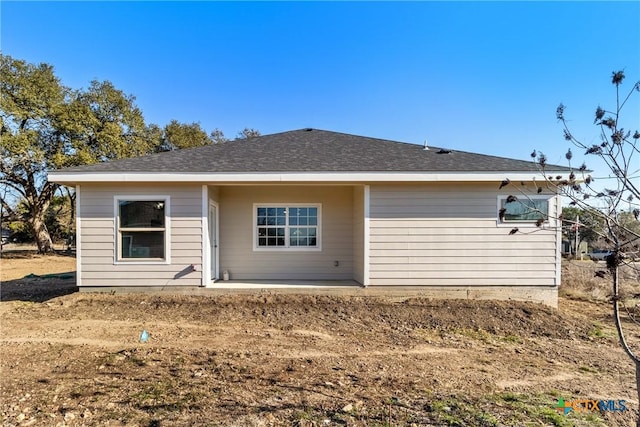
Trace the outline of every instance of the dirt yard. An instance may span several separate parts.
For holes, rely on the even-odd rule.
[[[75,259],[66,256],[42,257],[15,251],[0,258],[2,284],[0,310],[1,331],[0,362],[1,371],[0,418],[3,425],[92,426],[179,426],[202,425],[249,426],[421,426],[432,425],[507,426],[516,425],[549,426],[634,426],[638,405],[632,364],[619,347],[610,318],[609,304],[563,297],[557,310],[534,304],[507,302],[367,298],[261,293],[238,295],[189,296],[161,294],[82,294],[75,292],[75,280],[67,274],[75,269]],[[625,400],[626,412],[571,411],[566,415],[556,409],[559,400]],[[143,329],[150,335],[146,343],[139,340]],[[634,328],[629,335],[637,341],[640,328]],[[29,273],[56,276],[23,278]]]

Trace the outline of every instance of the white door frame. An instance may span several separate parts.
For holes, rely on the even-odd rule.
[[[209,229],[207,233],[209,237],[209,258],[208,262],[210,270],[211,283],[212,282],[219,279],[219,207],[218,203],[212,200],[209,200],[208,215],[208,225]],[[211,224],[211,212],[215,209],[215,216],[213,219],[213,224]],[[214,240],[211,239],[211,231],[214,231]]]

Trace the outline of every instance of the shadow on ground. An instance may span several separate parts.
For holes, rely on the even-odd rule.
[[[76,279],[75,272],[69,272],[52,275],[40,276],[30,275],[24,278],[20,279],[5,281],[0,284],[0,301],[19,301],[42,302],[58,297],[74,293],[78,291],[76,284]]]
[[[0,252],[0,258],[5,259],[32,259],[39,256],[36,250],[30,249],[18,249],[6,248]],[[76,255],[75,250],[56,250],[53,254],[60,256],[64,256],[75,257]]]

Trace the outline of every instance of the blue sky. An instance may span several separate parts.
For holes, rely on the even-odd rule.
[[[528,160],[533,148],[546,153],[552,163],[563,164],[567,146],[555,116],[556,105],[563,102],[575,134],[587,142],[598,142],[598,129],[591,124],[596,105],[611,106],[615,99],[610,77],[612,70],[625,69],[628,88],[640,78],[640,2],[353,2],[229,2],[1,2],[1,52],[34,63],[49,62],[65,85],[75,88],[87,87],[92,79],[109,80],[126,93],[134,95],[148,122],[165,125],[172,119],[200,123],[207,132],[219,127],[229,138],[245,127],[257,128],[264,134],[310,127],[422,144],[426,137],[430,145]],[[639,128],[640,108],[637,95],[626,115],[629,128]]]

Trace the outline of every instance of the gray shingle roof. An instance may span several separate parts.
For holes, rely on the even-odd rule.
[[[422,145],[399,142],[314,129],[301,129],[262,136],[248,140],[237,140],[220,144],[161,153],[145,156],[65,169],[55,172],[124,173],[136,172],[183,173],[295,172],[532,172],[537,171],[536,165],[531,162],[452,150],[442,150],[436,147],[424,150]],[[554,166],[553,170],[569,170],[563,167]]]

